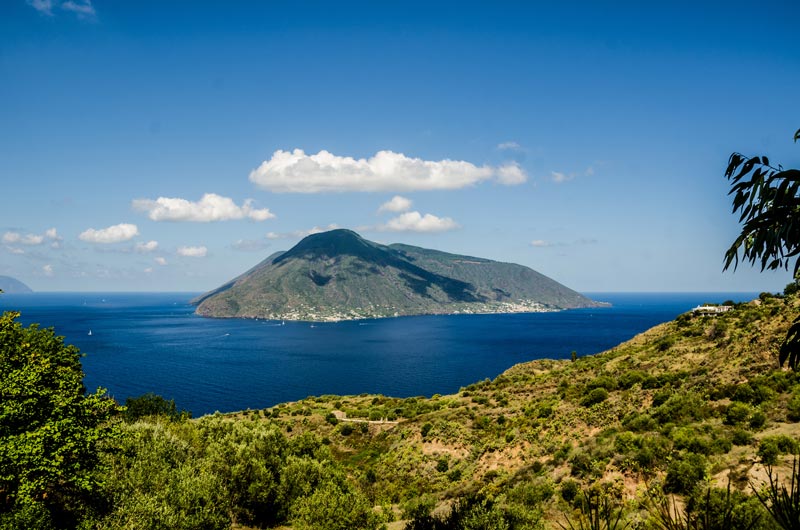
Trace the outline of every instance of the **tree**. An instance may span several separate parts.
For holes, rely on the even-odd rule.
[[[97,505],[99,448],[104,439],[112,434],[113,428],[108,421],[117,411],[117,405],[100,390],[93,394],[86,395],[78,348],[63,343],[63,337],[56,337],[52,329],[41,329],[35,324],[26,328],[16,321],[20,313],[6,311],[0,318],[0,526],[37,528],[53,526],[67,528],[77,526],[78,522],[90,515],[92,507]]]
[[[729,195],[733,195],[733,213],[740,212],[739,222],[743,224],[741,233],[726,252],[724,270],[733,265],[734,271],[739,263],[740,250],[743,261],[753,264],[759,263],[762,271],[783,268],[787,270],[794,260],[793,277],[797,278],[800,271],[800,195],[800,169],[785,169],[780,165],[772,166],[766,156],[746,157],[739,153],[734,153],[730,156],[725,176],[732,182]],[[800,363],[800,317],[790,328],[779,352],[780,365],[787,361],[792,370],[797,370]],[[794,135],[795,143],[800,137],[800,129]]]

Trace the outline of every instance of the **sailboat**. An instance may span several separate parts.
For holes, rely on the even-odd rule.
[[[88,336],[92,336],[92,331],[91,328],[88,332]]]

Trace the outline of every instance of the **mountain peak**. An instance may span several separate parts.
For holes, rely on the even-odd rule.
[[[328,231],[309,235],[288,251],[276,258],[272,264],[276,264],[293,258],[312,259],[319,259],[330,258],[345,255],[350,255],[370,259],[375,259],[386,250],[371,242],[364,239],[354,231],[347,229],[335,229]]]

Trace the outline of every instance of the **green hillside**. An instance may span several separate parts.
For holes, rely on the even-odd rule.
[[[718,316],[682,315],[675,321],[662,324],[607,352],[571,362],[544,360],[517,365],[495,379],[469,385],[454,395],[400,399],[382,396],[315,397],[257,413],[259,420],[276,424],[295,435],[308,432],[323,437],[353,479],[380,505],[393,505],[400,513],[412,513],[416,503],[447,507],[452,500],[478,494],[506,510],[536,511],[545,528],[558,528],[558,522],[574,516],[581,490],[602,490],[619,504],[628,520],[642,523],[653,516],[646,500],[653,490],[695,499],[710,486],[751,493],[751,483],[759,487],[766,479],[765,463],[774,463],[786,473],[787,453],[797,450],[800,414],[800,377],[777,367],[777,350],[791,321],[800,313],[800,303],[793,297],[765,297]],[[736,499],[756,511],[759,503],[752,497]],[[764,512],[763,528],[772,528]]]
[[[778,489],[790,483],[792,454],[800,453],[800,375],[777,367],[777,351],[791,322],[800,314],[798,295],[764,296],[715,316],[684,314],[604,353],[568,361],[541,360],[517,365],[496,378],[465,386],[457,394],[396,398],[378,395],[312,397],[266,409],[189,419],[171,403],[151,394],[130,400],[122,411],[101,392],[85,396],[77,348],[65,346],[51,331],[19,325],[13,312],[0,317],[0,385],[4,388],[0,461],[0,528],[209,529],[291,528],[299,530],[404,529],[527,529],[588,528],[599,529],[738,529],[771,530],[779,528],[753,492],[760,493],[773,514],[776,506],[765,484],[772,476]],[[790,517],[800,517],[800,498],[785,505]],[[606,523],[596,521],[599,513],[609,515]]]
[[[334,230],[329,232],[308,236],[287,252],[275,254],[241,276],[194,300],[199,315],[214,317],[232,317],[319,321],[424,314],[538,311],[593,306],[597,303],[526,267],[402,245],[386,246],[371,242],[348,230]]]

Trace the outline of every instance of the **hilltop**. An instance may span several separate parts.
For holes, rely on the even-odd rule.
[[[6,293],[11,294],[16,294],[31,293],[34,291],[32,289],[22,282],[14,278],[7,276],[0,276],[0,290]]]
[[[198,314],[211,317],[235,317],[317,321],[427,314],[521,312],[543,311],[595,306],[600,304],[527,267],[399,244],[383,245],[366,240],[353,231],[338,229],[306,237],[289,251],[275,253],[242,275],[195,299]]]

